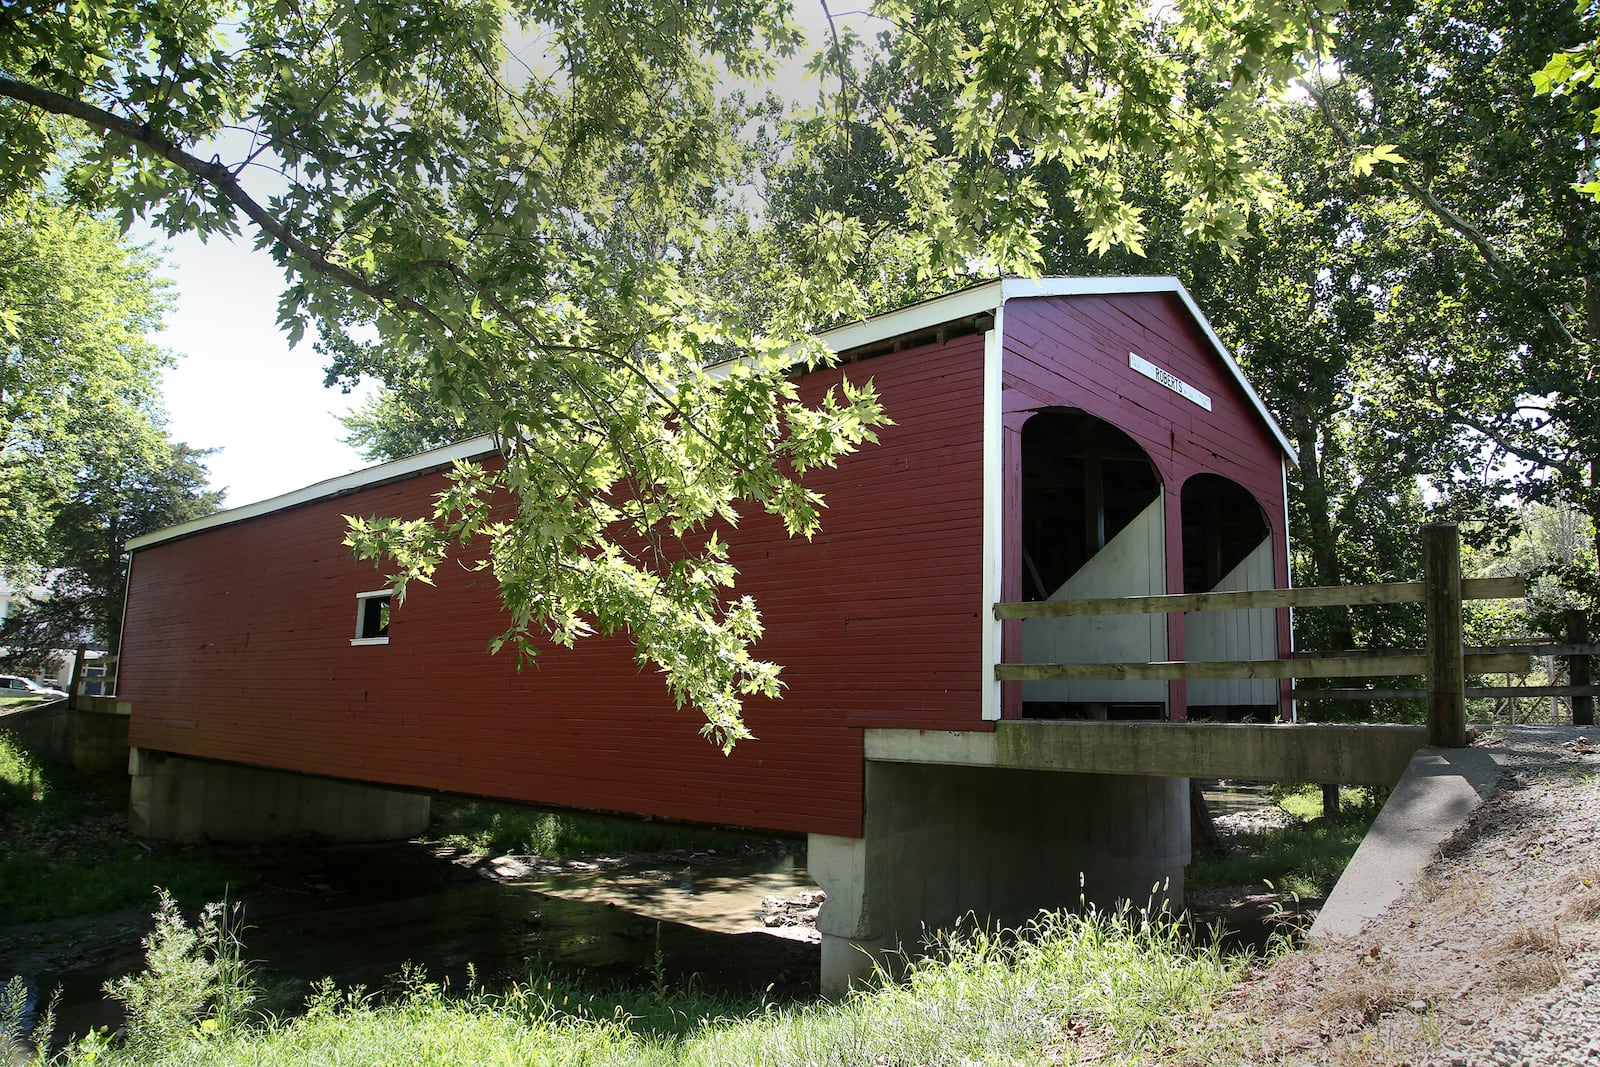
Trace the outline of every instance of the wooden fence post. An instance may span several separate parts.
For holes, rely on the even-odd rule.
[[[1462,627],[1462,601],[1459,534],[1456,524],[1429,524],[1422,527],[1428,670],[1427,715],[1430,745],[1441,747],[1464,747],[1466,743],[1465,720],[1465,696]]]
[[[75,704],[82,690],[86,657],[86,648],[81,645],[77,647],[68,687],[68,703],[70,707]]]
[[[1590,640],[1587,613],[1581,609],[1569,609],[1566,613],[1566,640],[1570,645],[1588,645]],[[1572,719],[1575,726],[1591,726],[1596,725],[1594,696],[1586,694],[1574,694],[1571,698]],[[1590,686],[1592,675],[1590,659],[1587,655],[1576,655],[1568,658],[1569,682],[1573,687]]]

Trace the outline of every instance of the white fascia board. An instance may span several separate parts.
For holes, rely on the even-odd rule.
[[[496,452],[498,447],[493,436],[481,436],[472,439],[329,479],[272,498],[223,511],[135,538],[126,543],[125,551],[129,552],[218,527],[232,524],[304,504],[337,496],[447,467],[457,461],[481,457]]]
[[[1003,660],[1002,625],[995,617],[991,606],[1000,601],[1005,562],[1003,549],[1004,477],[1003,367],[1004,309],[1002,305],[995,310],[993,324],[985,336],[983,383],[983,547],[982,598],[979,608],[981,655],[980,689],[982,718],[987,721],[1000,720],[1003,708],[1003,684],[995,679],[995,665]]]
[[[1008,277],[978,284],[956,292],[823,332],[818,337],[835,352],[841,352],[994,311],[1009,299],[1036,297],[1115,294],[1171,291],[1182,288],[1174,277],[1052,277],[1033,279]]]
[[[843,352],[895,337],[937,327],[946,323],[992,312],[1003,303],[1005,280],[982,284],[941,297],[931,299],[864,320],[827,330],[818,335],[819,339],[835,352]]]

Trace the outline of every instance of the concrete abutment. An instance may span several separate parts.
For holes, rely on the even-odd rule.
[[[812,833],[808,846],[808,870],[828,894],[817,924],[822,937],[822,986],[835,993],[870,974],[876,962],[893,963],[897,952],[916,952],[929,930],[951,927],[971,915],[986,923],[1015,928],[1045,909],[1117,905],[1182,907],[1184,868],[1190,857],[1188,779],[867,761],[864,831],[860,839]]]
[[[132,833],[158,839],[191,842],[208,840],[263,841],[311,837],[340,842],[364,842],[403,839],[417,835],[427,827],[431,802],[429,796],[355,782],[231,764],[133,748],[127,761],[131,779],[129,824]]]

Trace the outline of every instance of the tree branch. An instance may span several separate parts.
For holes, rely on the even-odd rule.
[[[302,239],[250,196],[227,166],[218,161],[203,160],[150,129],[90,103],[0,74],[0,94],[49,113],[75,118],[95,128],[140,145],[216,191],[227,202],[240,210],[265,234],[316,273],[322,274],[383,304],[388,304],[418,314],[447,335],[453,331],[444,319],[417,300],[395,293],[389,286],[378,284],[330,260],[323,252]]]
[[[1524,461],[1548,467],[1569,477],[1575,476],[1572,471],[1565,469],[1570,458],[1570,451],[1566,458],[1559,458],[1547,452],[1534,449],[1531,445],[1517,445],[1503,432],[1486,423],[1472,417],[1455,408],[1446,405],[1439,394],[1437,381],[1429,380],[1428,387],[1430,397],[1440,414],[1448,421],[1476,432],[1509,454]]]
[[[1509,290],[1528,293],[1528,287],[1523,285],[1483,232],[1444,204],[1430,188],[1401,174],[1397,170],[1392,180],[1418,204],[1474,247],[1498,283]],[[1315,83],[1309,78],[1302,78],[1299,83],[1317,104],[1320,112],[1340,145],[1353,153],[1359,146],[1335,111],[1319,75]],[[1536,300],[1543,315],[1564,343],[1570,345],[1576,343],[1576,338],[1555,310],[1544,300]]]

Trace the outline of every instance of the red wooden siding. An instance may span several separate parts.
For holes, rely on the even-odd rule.
[[[1167,508],[1169,592],[1182,592],[1181,489],[1187,479],[1198,473],[1218,473],[1242,485],[1262,505],[1275,543],[1275,585],[1288,585],[1281,448],[1247,395],[1220,359],[1187,308],[1176,295],[1153,293],[1012,300],[1005,306],[1002,372],[1005,471],[1004,558],[1012,562],[1020,557],[1021,518],[1020,451],[1022,425],[1038,408],[1075,407],[1115,425],[1143,447],[1162,479]],[[1141,375],[1128,365],[1132,351],[1210,396],[1210,411]],[[1003,599],[1021,598],[1020,572],[1008,563],[1002,578]],[[1183,657],[1182,619],[1169,619],[1169,654],[1177,660]],[[1013,658],[1020,647],[1020,627],[1012,622],[1005,629],[1005,655]],[[1021,714],[1020,685],[1005,686],[1005,714]],[[1175,716],[1182,717],[1184,682],[1170,684]],[[1288,650],[1287,613],[1280,614],[1279,648]]]
[[[1220,361],[1178,298],[1164,293],[1059,299],[1014,300],[1006,305],[1003,384],[1006,424],[1018,427],[1034,409],[1051,406],[1079,408],[1117,426],[1145,447],[1171,493],[1193,474],[1209,472],[1227,476],[1253,492],[1280,530],[1283,520],[1280,449],[1246,395]],[[1127,365],[1129,352],[1135,352],[1211,396],[1211,412],[1148,379]]]
[[[489,656],[484,646],[501,625],[492,582],[486,575],[442,569],[437,588],[416,587],[393,615],[388,645],[352,647],[357,593],[382,587],[378,573],[343,548],[344,514],[425,514],[443,476],[426,475],[236,523],[140,550],[133,559],[120,684],[122,697],[132,702],[131,742],[145,748],[407,787],[785,831],[860,834],[862,795],[861,727],[875,724],[980,729],[982,506],[982,335],[875,358],[850,369],[853,379],[874,378],[895,425],[880,432],[881,441],[813,479],[828,501],[823,533],[810,543],[786,539],[778,523],[751,511],[731,540],[742,591],[757,596],[768,628],[757,653],[784,664],[785,699],[749,702],[747,718],[758,737],[725,758],[697,735],[698,714],[674,708],[655,672],[638,668],[624,642],[588,641],[573,650],[552,649],[519,675],[511,655]],[[813,399],[840,374],[820,371],[802,384]]]

